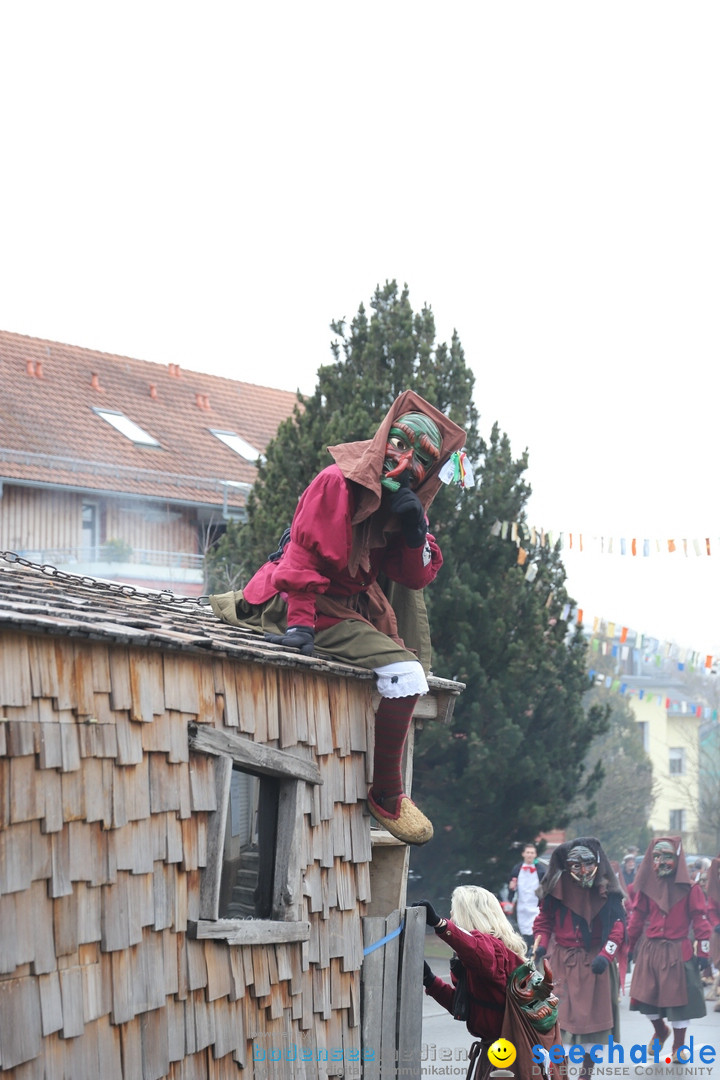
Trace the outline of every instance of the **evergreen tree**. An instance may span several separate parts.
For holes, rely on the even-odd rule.
[[[592,740],[607,728],[607,718],[598,707],[583,712],[582,697],[587,687],[585,639],[561,617],[573,605],[565,589],[565,573],[557,549],[535,548],[524,565],[518,565],[518,549],[511,542],[489,535],[494,520],[525,523],[525,505],[530,492],[522,478],[527,456],[513,460],[508,439],[494,426],[487,447],[477,489],[469,492],[452,525],[439,536],[446,562],[438,579],[428,591],[436,673],[464,682],[467,688],[458,700],[452,727],[427,724],[416,744],[413,791],[443,843],[412,852],[412,867],[422,875],[425,893],[430,879],[445,897],[456,884],[471,881],[496,890],[506,880],[514,844],[535,839],[539,832],[566,825],[572,798],[590,799],[602,778],[602,763],[587,772],[584,760]],[[537,568],[534,580],[527,566]],[[472,874],[458,879],[458,871]]]
[[[333,362],[320,368],[315,394],[304,398],[269,447],[248,505],[248,524],[230,531],[218,550],[218,561],[233,559],[247,576],[264,561],[291,518],[298,498],[315,474],[331,462],[327,445],[370,437],[400,391],[412,388],[465,429],[467,454],[476,467],[477,484],[474,488],[442,487],[431,507],[430,528],[437,537],[446,560],[438,578],[426,592],[434,647],[434,672],[468,684],[457,702],[452,726],[426,724],[416,743],[414,794],[435,825],[436,839],[413,853],[414,863],[442,889],[451,888],[457,870],[469,865],[486,887],[497,887],[506,877],[505,859],[512,843],[565,823],[568,803],[580,790],[589,795],[600,778],[601,769],[586,777],[583,762],[589,744],[607,723],[597,710],[582,711],[582,695],[586,687],[584,638],[570,634],[561,614],[570,601],[564,586],[565,574],[558,553],[545,547],[532,549],[524,566],[519,565],[516,545],[489,533],[495,519],[523,524],[530,489],[523,478],[528,456],[514,459],[508,439],[495,425],[487,442],[480,436],[473,398],[474,380],[456,332],[448,344],[436,343],[434,318],[430,307],[414,314],[406,285],[401,291],[394,280],[375,290],[369,317],[363,305],[349,325],[334,321]]]

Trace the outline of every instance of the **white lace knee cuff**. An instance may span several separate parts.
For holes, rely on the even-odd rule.
[[[429,688],[423,669],[420,663],[416,661],[403,661],[382,666],[374,669],[377,679],[377,689],[382,697],[395,698],[426,694]]]

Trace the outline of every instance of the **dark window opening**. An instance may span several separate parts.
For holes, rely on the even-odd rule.
[[[88,558],[94,561],[97,555],[99,539],[98,526],[98,506],[94,503],[82,502],[82,518],[81,522],[82,532],[82,538],[81,545],[84,558]]]
[[[280,781],[274,777],[257,775],[235,766],[232,771],[227,812],[220,891],[219,918],[271,918],[273,896]]]

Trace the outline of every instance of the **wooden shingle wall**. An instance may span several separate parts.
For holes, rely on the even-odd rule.
[[[370,898],[370,823],[365,811],[366,763],[373,716],[369,681],[181,649],[137,647],[103,637],[100,624],[94,639],[12,629],[0,633],[0,1078],[174,1078],[360,1075],[360,1066],[348,1064],[360,1052],[360,972],[364,947],[360,919]],[[209,815],[216,809],[213,758],[188,750],[189,723],[225,727],[248,738],[314,759],[320,769],[323,785],[304,785],[302,917],[311,924],[309,941],[273,945],[229,946],[224,942],[193,939],[192,926],[198,920],[201,875],[207,859]],[[303,1064],[300,1049],[326,1048],[345,1060]],[[271,1052],[282,1048],[286,1062],[272,1066]],[[253,1062],[259,1047],[265,1049],[265,1063]]]

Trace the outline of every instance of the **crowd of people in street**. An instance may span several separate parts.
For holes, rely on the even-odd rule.
[[[521,861],[512,868],[508,884],[509,911],[491,892],[472,885],[454,890],[449,918],[441,917],[426,900],[427,923],[455,951],[450,965],[452,986],[437,977],[426,963],[424,981],[426,992],[466,1025],[476,1040],[474,1080],[484,1080],[493,1067],[485,1052],[501,1036],[518,1047],[518,1076],[537,1075],[528,1064],[530,1043],[519,1034],[512,1006],[512,970],[523,964],[533,973],[526,984],[534,990],[533,1007],[554,1021],[544,1032],[529,1028],[535,1046],[561,1043],[579,1065],[579,1077],[591,1077],[595,1065],[589,1047],[620,1042],[619,999],[629,974],[629,1009],[648,1018],[648,1060],[682,1064],[691,1020],[705,1016],[709,1000],[720,1013],[720,856],[688,866],[680,837],[663,835],[651,841],[641,859],[632,851],[619,863],[611,863],[597,837],[579,837],[556,846],[546,866],[538,860],[535,844],[524,845]],[[545,1066],[547,1078],[555,1076],[550,1059]]]

